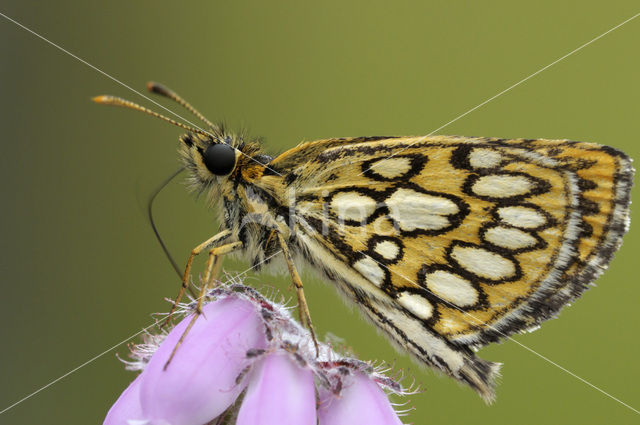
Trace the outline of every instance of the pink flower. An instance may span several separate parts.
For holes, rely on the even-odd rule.
[[[237,425],[252,425],[256,424],[271,425],[316,425],[316,404],[314,380],[312,370],[305,365],[296,364],[287,353],[275,353],[268,355],[257,364],[251,374],[246,394],[238,414]]]
[[[187,316],[167,335],[147,335],[147,343],[138,345],[133,352],[134,362],[128,362],[128,368],[143,371],[122,394],[107,414],[104,425],[200,425],[224,418],[239,425],[315,425],[319,417],[321,425],[344,423],[401,424],[383,389],[398,394],[406,393],[398,383],[380,373],[368,364],[355,359],[339,357],[327,344],[320,344],[320,351],[317,356],[309,332],[292,319],[285,307],[267,300],[251,288],[237,284],[216,288],[207,296],[212,300],[204,306],[202,316],[198,318],[165,371],[164,366],[192,316]],[[320,394],[320,406],[317,411],[316,393]],[[194,306],[181,306],[189,312]]]
[[[191,425],[201,425],[220,415],[233,403],[245,386],[235,382],[236,378],[249,363],[246,354],[247,350],[265,347],[264,325],[254,305],[246,300],[234,298],[228,298],[207,304],[203,309],[203,316],[198,319],[165,371],[164,367],[179,338],[190,321],[190,316],[178,324],[167,337],[146,366],[140,388],[140,398],[143,412],[148,419],[163,420],[170,424]]]
[[[364,373],[356,372],[342,390],[339,396],[325,390],[320,390],[320,405],[318,409],[319,425],[365,424],[370,425],[402,425],[401,421],[389,402],[387,396],[377,383]]]
[[[127,424],[136,420],[143,420],[144,417],[140,403],[139,392],[140,383],[142,375],[139,375],[121,395],[109,411],[104,421],[104,425],[110,425]]]

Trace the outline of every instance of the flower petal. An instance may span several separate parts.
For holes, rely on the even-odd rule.
[[[260,362],[252,372],[248,388],[238,415],[236,425],[316,425],[316,403],[313,374],[309,368],[303,368],[294,362],[287,353],[270,354]]]
[[[111,408],[107,414],[105,419],[102,425],[129,425],[129,421],[142,420],[143,416],[142,409],[140,403],[140,384],[142,375],[139,375],[125,390]]]
[[[174,348],[193,316],[186,317],[172,330],[154,354],[146,367],[140,389],[141,406],[146,418],[150,419],[155,423],[165,422],[174,425],[201,425],[210,421],[221,414],[232,404],[244,387],[235,381],[248,363],[246,351],[253,348],[264,348],[266,344],[264,324],[252,302],[237,298],[226,298],[206,304],[203,310],[203,316],[199,317],[183,342],[166,370],[165,365]]]
[[[321,390],[320,395],[321,403],[318,410],[319,425],[367,424],[372,425],[403,425],[393,409],[384,391],[372,380],[365,374],[358,372],[354,377],[353,382],[343,388],[339,397],[326,390]]]

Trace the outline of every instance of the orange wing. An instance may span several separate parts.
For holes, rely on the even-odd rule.
[[[558,313],[562,306],[579,296],[608,265],[628,225],[629,196],[633,172],[629,158],[620,151],[600,145],[559,140],[508,140],[434,136],[430,137],[334,139],[305,143],[275,158],[269,166],[282,173],[289,199],[281,202],[296,212],[298,223],[294,231],[303,255],[363,308],[368,317],[388,332],[392,339],[424,361],[469,383],[460,366],[470,363],[484,384],[471,384],[481,392],[496,369],[463,351],[462,346],[479,346],[517,332],[527,330]],[[447,349],[435,348],[441,342]]]

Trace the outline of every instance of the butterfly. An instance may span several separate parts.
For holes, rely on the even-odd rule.
[[[201,294],[219,272],[222,255],[237,252],[257,267],[283,259],[296,286],[301,322],[314,332],[297,267],[305,263],[329,281],[393,342],[421,362],[472,387],[487,401],[492,401],[500,364],[484,360],[474,354],[476,349],[519,332],[531,331],[560,312],[561,308],[580,296],[607,267],[629,226],[630,192],[634,170],[628,156],[612,147],[566,140],[512,139],[449,136],[332,138],[303,143],[272,158],[257,141],[233,134],[203,117],[198,111],[171,90],[156,83],[148,83],[149,90],[178,102],[206,124],[207,130],[187,126],[121,98],[102,96],[93,99],[99,103],[122,106],[146,112],[189,131],[180,137],[179,152],[193,190],[205,194],[217,205],[222,230],[195,248],[189,258],[176,304],[187,288],[193,257],[208,251],[207,267]]]

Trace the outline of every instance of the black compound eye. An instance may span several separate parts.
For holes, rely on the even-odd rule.
[[[235,149],[227,144],[213,144],[208,146],[202,155],[204,163],[208,169],[212,174],[221,176],[231,173],[235,166],[236,158]]]

